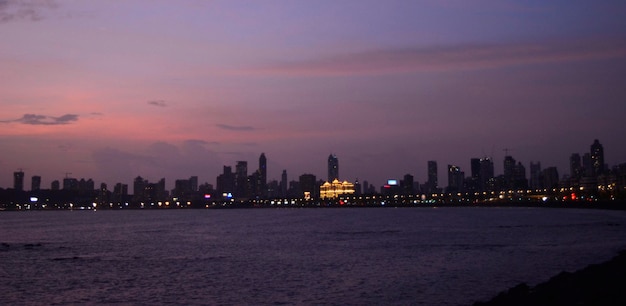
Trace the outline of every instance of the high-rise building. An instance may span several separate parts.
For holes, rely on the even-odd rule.
[[[435,161],[428,161],[427,164],[428,168],[427,169],[427,175],[428,179],[427,184],[427,192],[432,193],[436,193],[438,188],[438,175],[437,162]]]
[[[319,186],[317,186],[317,180],[315,175],[311,174],[304,174],[299,177],[299,185],[305,199],[316,198],[318,197],[319,193]]]
[[[405,174],[402,181],[401,182],[401,186],[403,194],[407,195],[411,195],[415,194],[414,183],[414,177],[410,174]],[[355,191],[358,191],[357,196],[359,192],[360,193],[361,192],[356,189],[356,184],[358,184],[358,179],[355,185]],[[360,185],[359,188],[360,190]]]
[[[232,167],[228,166],[223,166],[223,173],[218,176],[217,179],[216,185],[218,193],[224,194],[233,193],[235,190],[235,176],[232,171]]]
[[[534,163],[531,160],[530,165],[530,188],[534,190],[542,189],[541,174],[541,166],[540,162]]]
[[[519,162],[514,166],[513,177],[513,188],[516,189],[527,189],[528,187],[528,181],[526,175],[525,168],[521,162]]]
[[[505,157],[503,165],[504,165],[504,175],[505,183],[507,188],[511,188],[513,184],[514,176],[514,170],[516,163],[515,159],[512,156],[508,155]]]
[[[262,153],[259,158],[259,187],[262,196],[266,196],[265,195],[267,188],[267,161],[266,157],[264,153]]]
[[[24,191],[24,172],[20,170],[21,171],[14,172],[14,189],[17,191]]]
[[[354,184],[355,188],[355,195],[360,195],[364,192],[362,192],[362,187],[358,179],[359,178],[357,178]]]
[[[236,171],[235,175],[236,183],[236,188],[235,192],[237,197],[241,198],[245,198],[249,197],[249,189],[248,178],[247,165],[247,161],[238,161],[236,165]]]
[[[339,178],[338,159],[334,154],[330,154],[328,158],[328,182],[332,182],[334,180]]]
[[[598,139],[595,139],[593,144],[590,147],[590,151],[592,162],[593,172],[593,176],[596,176],[604,174],[604,170],[605,166],[604,161],[604,156],[603,147],[600,143]]]
[[[463,192],[464,172],[460,171],[460,167],[452,165],[448,165],[448,185],[447,192],[451,193],[456,192]]]
[[[480,176],[481,163],[479,158],[471,158],[471,176],[473,180],[478,181]]]
[[[593,177],[595,176],[593,164],[593,161],[590,153],[584,153],[582,159],[584,176],[587,177]]]
[[[63,180],[63,187],[62,185],[63,190],[71,190],[75,191],[79,190],[79,181],[75,178],[65,177]]]
[[[363,183],[362,193],[368,195],[366,194],[370,194],[369,193],[370,186],[368,181],[366,180],[364,180]]]
[[[191,191],[194,192],[198,191],[198,177],[196,176],[191,176],[189,179],[189,183]]]
[[[492,159],[488,157],[485,157],[480,160],[480,164],[479,185],[480,191],[493,191],[494,166]]]
[[[31,191],[37,191],[41,189],[41,176],[33,176],[31,179]]]
[[[286,197],[287,196],[288,184],[287,171],[285,170],[283,170],[281,175],[280,188],[280,193],[282,197]]]
[[[559,187],[559,177],[558,172],[556,167],[549,167],[545,169],[544,169],[542,174],[543,178],[544,188],[549,189],[555,189]]]
[[[570,164],[569,162],[570,168],[570,177],[573,179],[580,179],[583,175],[583,169],[581,161],[581,156],[577,153],[573,153],[570,157]]]

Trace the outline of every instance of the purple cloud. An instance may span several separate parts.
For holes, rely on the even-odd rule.
[[[0,0],[0,23],[4,23],[16,20],[25,20],[38,21],[44,18],[41,11],[48,9],[56,8],[57,4],[51,0]]]
[[[165,107],[169,105],[163,100],[153,100],[146,102],[150,105],[160,107]]]
[[[23,124],[34,125],[61,125],[68,124],[74,122],[78,120],[78,115],[74,114],[66,114],[59,117],[48,116],[44,115],[30,114],[24,114],[20,119],[0,121],[6,123],[14,122],[18,122]]]

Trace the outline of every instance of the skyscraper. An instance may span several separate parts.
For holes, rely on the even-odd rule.
[[[258,186],[260,190],[260,194],[263,198],[264,197],[266,196],[267,186],[267,161],[266,157],[264,153],[262,153],[259,158],[259,174],[260,186]]]
[[[481,191],[488,191],[492,190],[492,180],[494,177],[494,165],[492,159],[488,157],[485,157],[480,160],[480,168],[479,183]]]
[[[448,186],[447,190],[449,193],[454,192],[463,192],[464,172],[460,171],[460,167],[452,165],[448,165]]]
[[[504,165],[504,176],[505,182],[508,188],[512,187],[512,185],[514,178],[514,170],[516,163],[515,159],[511,156],[507,155],[504,160],[503,167]]]
[[[478,158],[471,158],[471,175],[472,179],[478,181],[480,176],[480,159]]]
[[[595,139],[593,144],[590,147],[590,151],[592,162],[593,171],[593,175],[596,176],[600,175],[604,173],[604,157],[603,146],[600,144],[598,139]]]
[[[530,188],[535,190],[540,189],[541,189],[543,185],[541,181],[541,166],[540,162],[534,163],[531,160],[530,165]]]
[[[428,167],[427,172],[428,179],[427,184],[429,193],[433,193],[437,192],[438,186],[438,177],[437,162],[435,161],[428,161],[427,163]]]
[[[328,182],[331,182],[336,179],[339,179],[338,160],[338,159],[334,154],[330,154],[328,158]]]
[[[594,172],[593,161],[590,153],[584,153],[582,159],[584,176],[587,177],[593,177],[595,176]]]
[[[574,179],[580,179],[583,173],[583,169],[581,161],[581,156],[577,153],[573,153],[570,157],[570,164],[569,162],[570,168],[570,177]]]
[[[24,172],[20,170],[21,171],[14,172],[14,189],[17,191],[23,191],[24,189]]]
[[[287,193],[288,182],[287,179],[287,174],[286,170],[283,170],[281,176],[280,186],[281,194],[282,197],[286,197]]]
[[[36,191],[40,190],[41,186],[41,176],[33,176],[31,179],[31,191]]]
[[[236,170],[235,174],[236,180],[236,196],[241,198],[245,198],[249,196],[248,187],[247,161],[238,161],[236,165]]]

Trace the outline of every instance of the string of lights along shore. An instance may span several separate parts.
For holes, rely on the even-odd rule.
[[[77,179],[66,173],[64,178],[52,182],[48,190],[41,187],[42,176],[32,175],[29,191],[25,186],[25,172],[21,169],[13,173],[14,188],[0,189],[0,208],[4,210],[47,209],[84,209],[201,207],[307,205],[319,206],[346,205],[417,205],[437,203],[500,203],[509,201],[514,203],[571,202],[615,201],[626,198],[626,163],[610,166],[604,163],[604,148],[597,138],[592,143],[588,152],[571,154],[569,161],[569,175],[560,175],[557,167],[543,167],[539,161],[530,161],[528,172],[522,162],[517,161],[506,148],[502,174],[496,175],[494,171],[494,161],[491,157],[471,158],[469,176],[461,167],[447,164],[447,187],[441,187],[436,160],[427,161],[427,180],[422,183],[415,181],[413,175],[407,173],[400,178],[390,178],[381,187],[358,179],[351,181],[340,178],[340,158],[334,154],[329,155],[327,161],[327,180],[322,180],[310,173],[301,174],[295,179],[289,180],[287,170],[283,170],[280,180],[267,180],[267,158],[264,152],[260,154],[257,165],[251,171],[248,161],[236,161],[235,168],[224,164],[222,173],[217,176],[215,185],[208,183],[199,184],[197,176],[176,180],[174,189],[166,190],[164,177],[157,182],[151,182],[138,175],[134,180],[131,193],[127,184],[116,183],[110,191],[108,184],[102,183],[96,189],[94,179]]]

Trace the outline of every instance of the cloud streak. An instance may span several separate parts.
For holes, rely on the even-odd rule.
[[[30,125],[63,125],[72,123],[78,121],[79,116],[75,114],[66,114],[59,117],[48,116],[44,115],[32,114],[24,114],[21,118],[13,120],[9,120],[1,121],[0,122],[7,123],[15,122]]]
[[[154,106],[161,107],[165,107],[169,105],[163,100],[151,100],[153,101],[148,101],[147,104]]]
[[[221,129],[233,131],[251,131],[256,130],[254,127],[250,126],[235,126],[223,124],[216,124],[216,128],[217,127]]]
[[[0,23],[4,23],[19,20],[23,20],[38,21],[43,19],[42,11],[45,10],[56,8],[57,4],[51,0],[0,0]]]
[[[360,52],[300,61],[276,63],[254,71],[258,73],[297,76],[354,75],[363,75],[443,71],[486,69],[520,65],[540,63],[592,60],[618,58],[626,57],[626,42],[622,39],[610,39],[608,40],[585,40],[564,42],[556,41],[541,43],[489,44],[470,44],[451,46],[440,46],[423,48],[415,47],[388,49]]]

